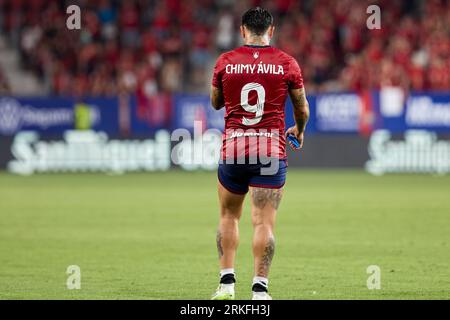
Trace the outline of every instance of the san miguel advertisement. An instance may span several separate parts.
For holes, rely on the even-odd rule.
[[[90,130],[81,131],[75,130],[66,131],[61,138],[44,138],[34,131],[24,131],[19,133],[13,138],[2,139],[5,143],[1,146],[7,156],[2,159],[4,165],[10,172],[25,175],[42,172],[99,172],[120,173],[140,171],[165,171],[176,165],[185,170],[195,170],[199,169],[210,170],[215,169],[219,160],[221,141],[221,132],[211,129],[199,134],[192,135],[186,128],[171,132],[164,130],[158,130],[152,137],[127,139],[121,138],[110,138],[107,133]]]
[[[224,110],[217,112],[210,107],[208,96],[175,95],[171,97],[161,97],[143,107],[135,97],[83,99],[78,101],[71,98],[26,98],[0,97],[0,167],[13,173],[26,175],[43,172],[100,172],[121,173],[139,171],[162,171],[177,167],[186,170],[214,170],[218,165],[222,136]],[[446,174],[450,172],[450,94],[411,94],[406,96],[394,87],[370,94],[370,105],[364,95],[353,93],[335,93],[308,97],[311,111],[304,148],[298,155],[289,154],[289,167],[342,168],[363,168],[373,175],[408,172],[417,173]],[[360,130],[368,109],[374,116],[367,131]],[[286,105],[287,125],[292,125],[292,107],[289,101]],[[167,113],[158,116],[154,112]]]

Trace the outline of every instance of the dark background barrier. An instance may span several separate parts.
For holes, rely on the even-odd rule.
[[[4,137],[0,136],[0,169],[6,169],[6,167],[9,161],[11,161],[13,157],[11,153],[11,147],[13,138],[11,137]]]
[[[289,165],[292,167],[326,167],[349,168],[362,168],[369,158],[367,150],[368,142],[368,138],[355,135],[325,135],[313,135],[306,137],[304,148],[302,151],[294,152],[288,148],[288,153]],[[0,169],[6,169],[9,162],[15,159],[11,152],[12,143],[14,139],[11,137],[0,137]],[[117,139],[125,144],[130,145],[137,142],[154,141],[154,137],[149,138],[131,139]],[[60,143],[64,141],[63,137],[53,136],[55,137],[39,138],[39,141],[46,141],[52,143],[56,142]],[[170,148],[165,148],[163,152],[168,153],[177,143],[172,141]],[[172,167],[176,165],[171,161]],[[170,153],[166,155],[170,158]],[[36,147],[35,143],[32,148]]]
[[[321,134],[315,135],[307,136],[305,142],[304,149],[298,152],[294,152],[288,148],[288,153],[289,165],[292,167],[316,167],[320,168],[324,167],[347,168],[363,168],[369,158],[367,148],[369,139],[367,138],[355,135],[332,135]],[[6,169],[9,162],[15,159],[11,152],[12,143],[14,139],[11,137],[0,137],[0,169]],[[55,137],[40,138],[39,141],[56,142],[62,143],[63,137],[53,136]],[[143,142],[147,139],[154,139],[149,137],[149,138],[134,139],[130,140],[126,139],[118,139],[124,143]],[[171,142],[171,150],[178,143]],[[176,166],[172,161],[172,167]]]
[[[317,167],[322,168],[326,167],[337,168],[363,168],[369,157],[367,148],[369,140],[368,138],[356,135],[342,135],[318,134],[316,135],[306,136],[303,149],[297,153],[288,148],[289,165],[294,167]]]

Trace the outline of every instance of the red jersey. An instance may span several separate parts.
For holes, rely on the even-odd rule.
[[[289,89],[296,89],[304,87],[300,67],[294,58],[280,50],[270,46],[242,46],[232,51],[222,54],[218,59],[215,66],[212,84],[214,87],[222,89],[225,103],[225,130],[223,136],[222,159],[245,157],[251,155],[255,152],[267,152],[267,156],[279,158],[287,158],[285,149],[286,143],[284,134],[285,130],[285,102]],[[266,147],[266,151],[260,151]]]

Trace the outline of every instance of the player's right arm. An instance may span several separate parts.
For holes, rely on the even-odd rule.
[[[310,113],[309,108],[309,104],[306,98],[305,88],[299,88],[297,89],[289,89],[289,94],[292,102],[293,108],[294,118],[296,125],[292,127],[287,130],[286,135],[292,134],[296,137],[300,145],[299,149],[303,147],[304,133],[309,117]],[[296,148],[291,145],[292,149],[297,149]]]
[[[224,72],[224,68],[225,68],[224,64],[223,53],[217,60],[214,69],[210,96],[211,100],[211,104],[214,109],[218,110],[224,107],[225,102],[224,101],[222,81],[222,77]]]
[[[211,101],[211,105],[212,105],[214,109],[218,110],[224,107],[224,100],[223,93],[221,89],[214,86],[211,86],[211,95],[210,93]]]

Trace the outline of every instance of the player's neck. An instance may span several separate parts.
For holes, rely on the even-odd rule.
[[[270,45],[270,41],[268,37],[266,36],[252,36],[245,39],[244,44],[247,46],[268,46]]]

